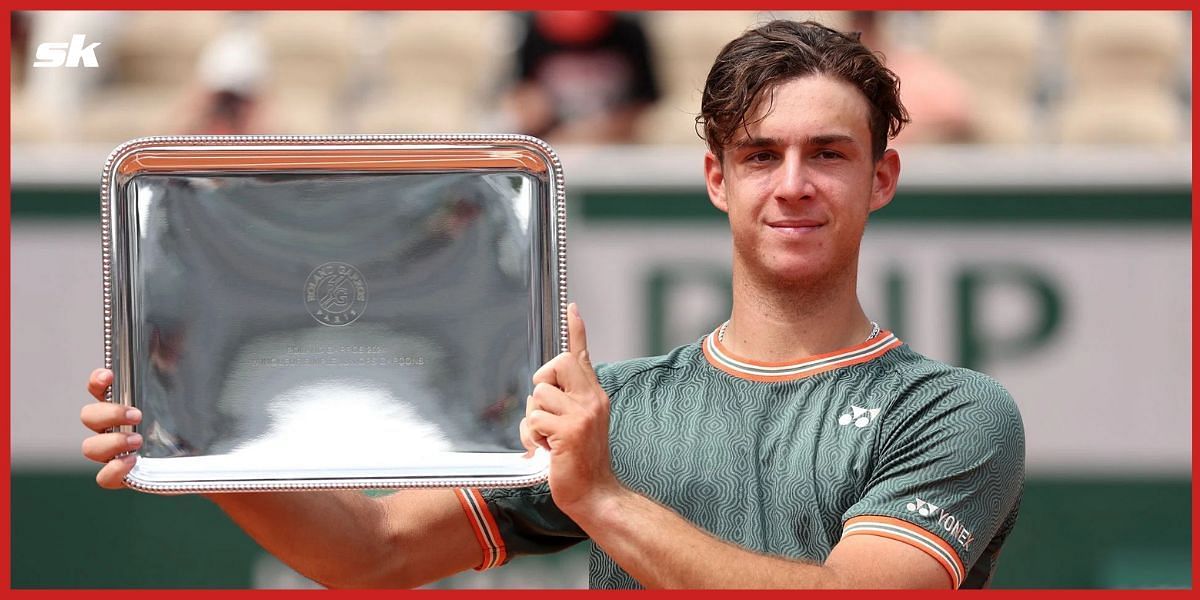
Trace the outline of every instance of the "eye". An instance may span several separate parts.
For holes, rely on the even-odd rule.
[[[825,160],[833,160],[843,158],[843,155],[840,153],[830,149],[824,149],[817,152],[816,157]]]
[[[750,154],[747,158],[747,162],[758,163],[767,162],[774,159],[774,153],[766,151],[761,151]]]

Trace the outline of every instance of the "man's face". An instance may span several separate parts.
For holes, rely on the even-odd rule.
[[[899,169],[899,157],[890,149],[879,162],[872,160],[868,102],[858,89],[840,80],[814,75],[790,80],[765,93],[746,121],[753,123],[726,146],[722,162],[710,153],[705,160],[706,180],[711,201],[729,215],[736,263],[782,284],[818,281],[826,276],[856,269],[858,250],[868,213],[887,204],[893,196]]]

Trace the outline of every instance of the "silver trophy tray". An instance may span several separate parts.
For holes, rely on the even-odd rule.
[[[102,183],[105,364],[116,373],[108,400],[141,409],[144,418],[136,428],[144,440],[126,484],[141,491],[163,493],[359,488],[528,486],[546,480],[549,457],[541,450],[527,458],[517,432],[534,370],[566,347],[564,187],[560,163],[549,145],[528,136],[201,136],[142,138],[118,146],[106,162]]]

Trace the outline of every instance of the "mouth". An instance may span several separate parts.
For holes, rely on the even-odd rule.
[[[792,235],[800,235],[814,231],[825,225],[822,222],[810,219],[784,219],[782,220],[770,221],[766,224],[771,228],[781,233]]]

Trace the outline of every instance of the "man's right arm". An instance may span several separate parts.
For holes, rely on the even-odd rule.
[[[246,493],[212,494],[208,496],[266,550],[305,576],[329,587],[374,588],[416,587],[479,565],[482,551],[452,489],[404,490],[376,499],[354,491]]]
[[[452,489],[404,490],[377,499],[352,491],[244,493],[211,494],[206,496],[220,507],[263,548],[305,576],[329,587],[415,587],[481,564],[483,551]],[[137,424],[141,415],[127,407],[102,401],[113,374],[101,368],[92,373],[87,389],[98,401],[83,407],[80,420],[96,434],[83,441],[83,455],[104,465],[97,475],[97,482],[104,488],[120,488],[135,459],[131,456],[116,458],[141,446],[140,436],[107,431],[117,426]]]

